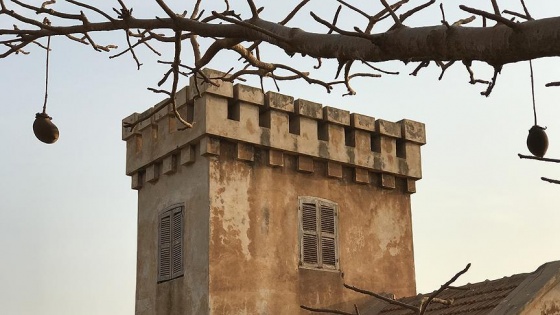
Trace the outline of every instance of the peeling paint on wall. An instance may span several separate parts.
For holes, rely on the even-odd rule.
[[[260,315],[269,315],[269,308],[268,301],[271,297],[271,290],[265,289],[261,289],[257,292],[259,292],[260,298],[257,302],[256,305],[257,314]]]
[[[378,233],[379,241],[379,246],[382,252],[388,251],[391,256],[395,256],[399,254],[401,248],[400,243],[405,233],[404,229],[404,225],[395,215],[395,213],[391,213],[383,211],[374,216],[373,221],[376,228],[375,228]],[[392,209],[394,207],[388,207],[388,209]]]
[[[211,176],[216,181],[213,181],[215,194],[212,195],[212,206],[215,211],[211,212],[213,216],[220,216],[219,220],[222,224],[222,228],[226,232],[228,236],[236,238],[240,242],[241,250],[246,260],[251,260],[251,255],[249,248],[251,241],[248,234],[250,226],[249,210],[250,208],[248,193],[250,178],[246,172],[241,171],[237,168],[230,168],[227,173],[227,180],[223,181],[218,179],[220,173],[218,168],[213,168]],[[236,185],[230,185],[228,184],[235,181]],[[221,242],[224,243],[224,237]]]
[[[543,315],[560,315],[560,301],[547,301],[542,305],[540,314]]]

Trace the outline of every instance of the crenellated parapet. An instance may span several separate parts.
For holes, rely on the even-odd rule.
[[[273,92],[262,93],[261,89],[214,79],[215,84],[201,83],[201,78],[196,81],[191,76],[190,85],[177,92],[177,104],[181,116],[193,124],[193,128],[181,130],[183,126],[175,119],[171,105],[163,102],[142,113],[134,113],[122,121],[131,123],[157,110],[150,118],[138,123],[134,129],[123,128],[123,138],[127,143],[126,173],[133,178],[133,189],[140,189],[145,182],[156,181],[159,176],[173,173],[179,167],[190,164],[200,155],[220,155],[220,141],[236,142],[238,160],[254,161],[254,148],[267,150],[269,166],[284,167],[284,154],[296,156],[298,160],[298,170],[304,172],[314,172],[314,161],[327,162],[327,176],[342,178],[342,166],[354,168],[354,180],[359,183],[369,183],[372,171],[380,176],[380,185],[386,188],[395,188],[395,177],[407,179],[407,192],[415,192],[414,182],[422,177],[420,148],[425,142],[425,127],[423,123],[404,119],[396,123],[335,108]],[[208,77],[218,77],[223,75],[212,70],[205,70]]]

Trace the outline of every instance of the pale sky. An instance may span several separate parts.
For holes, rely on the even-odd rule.
[[[129,55],[109,60],[107,55],[58,37],[52,40],[51,69],[48,112],[60,129],[60,139],[55,145],[44,145],[33,136],[32,127],[35,113],[41,111],[43,101],[45,51],[30,45],[31,54],[13,56],[0,61],[0,94],[4,113],[0,116],[2,152],[0,156],[0,188],[2,199],[0,227],[0,314],[38,314],[52,315],[134,314],[136,251],[136,191],[130,190],[130,179],[124,174],[125,144],[121,139],[121,119],[133,112],[141,112],[163,99],[145,89],[156,85],[167,68],[154,64],[157,59],[171,60],[171,47],[160,49],[164,56],[158,58],[145,48],[137,50],[144,65],[139,72]],[[517,153],[528,154],[525,143],[528,130],[533,124],[529,64],[524,62],[505,66],[489,99],[478,95],[485,87],[469,85],[467,71],[459,65],[450,68],[442,81],[438,81],[439,69],[432,66],[421,71],[418,77],[409,76],[416,66],[390,62],[378,66],[386,70],[400,71],[402,75],[356,80],[353,84],[358,94],[352,97],[342,97],[343,87],[327,95],[321,87],[309,86],[303,82],[281,83],[281,93],[392,121],[408,118],[426,123],[427,143],[422,149],[423,179],[417,182],[417,193],[412,196],[413,223],[417,286],[419,293],[434,290],[470,262],[471,270],[457,283],[476,282],[534,270],[543,263],[560,259],[558,228],[560,221],[560,186],[540,181],[541,176],[560,179],[560,167],[556,164],[518,159]],[[534,62],[537,106],[540,124],[547,127],[550,145],[547,157],[560,158],[560,88],[545,88],[544,83],[560,80],[559,59],[542,59]],[[527,0],[532,16],[539,18],[560,14],[560,2]],[[264,60],[289,62],[301,70],[312,70],[314,63],[295,56],[291,61],[277,50],[263,50]],[[441,20],[439,8],[435,5],[411,20],[408,25],[434,25]],[[144,17],[165,15],[146,1],[131,1],[134,11]],[[290,11],[289,7],[277,4],[266,8],[262,15],[269,20],[280,20]],[[336,1],[320,1],[321,9],[313,8],[313,0],[309,7],[329,21],[336,8]],[[460,1],[445,1],[446,15],[450,21],[470,16],[457,10]],[[93,35],[100,44],[116,43],[124,47],[124,33]],[[308,16],[308,8],[292,26],[325,31]],[[222,53],[210,67],[229,70],[232,55]],[[490,78],[491,68],[477,63],[473,69],[479,77]],[[468,1],[469,6],[491,10],[490,1]],[[325,67],[316,75],[330,80],[334,75],[333,67]],[[238,12],[247,12],[245,1],[232,2]],[[373,0],[364,10],[377,10],[382,6]],[[502,1],[512,6],[501,9],[519,9],[518,1]],[[184,62],[190,59],[190,50],[185,47]],[[350,16],[345,22],[361,21],[357,16]],[[0,26],[13,25],[3,17]],[[268,81],[266,88],[274,91],[274,85]],[[216,9],[222,9],[222,2],[216,1]],[[174,9],[182,12],[184,8],[178,5]]]

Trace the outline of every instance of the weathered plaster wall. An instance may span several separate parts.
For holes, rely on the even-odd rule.
[[[214,84],[202,83],[196,88],[192,77],[190,85],[177,93],[178,112],[194,124],[192,129],[180,130],[169,101],[165,100],[142,113],[134,113],[122,121],[126,124],[134,124],[134,128],[123,128],[123,139],[127,144],[126,173],[132,177],[132,188],[139,190],[137,314],[237,314],[299,314],[299,304],[342,307],[351,302],[359,302],[363,297],[342,288],[343,282],[380,292],[390,292],[400,296],[415,294],[410,205],[409,194],[415,192],[415,182],[421,178],[420,148],[425,142],[425,124],[404,119],[398,122],[390,122],[271,92],[264,94],[256,88],[215,80]],[[327,199],[339,203],[340,273],[299,268],[297,197],[306,195]],[[185,276],[168,282],[157,284],[157,215],[167,207],[185,201]],[[224,74],[204,70],[214,79]]]
[[[551,275],[543,285],[539,292],[533,292],[534,296],[530,303],[527,304],[523,310],[522,314],[527,315],[560,315],[560,270],[557,265],[555,269],[556,273],[548,272],[544,271],[545,275]],[[535,272],[538,273],[539,269]]]
[[[136,315],[206,314],[208,310],[208,237],[209,233],[208,168],[208,161],[204,158],[199,158],[190,165],[175,167],[175,171],[165,175],[160,174],[150,182],[146,181],[139,192],[137,277],[136,308]],[[157,284],[158,222],[158,215],[169,206],[183,202],[185,206],[184,215],[184,259],[185,271],[184,276],[162,283]]]
[[[538,304],[535,308],[534,314],[545,315],[560,315],[560,282],[557,282],[555,286],[542,297]]]
[[[255,150],[254,162],[235,160],[236,151],[235,144],[220,141],[220,155],[210,158],[210,224],[209,275],[210,308],[212,314],[306,314],[300,310],[299,305],[343,307],[364,297],[343,288],[343,282],[379,292],[390,292],[400,296],[415,295],[415,283],[409,194],[403,193],[405,182],[392,190],[378,188],[378,174],[370,173],[372,184],[358,184],[353,179],[353,169],[343,168],[342,179],[327,177],[327,162],[314,161],[314,172],[298,172],[296,156],[283,155],[283,167],[272,167],[268,165],[268,153],[264,150]],[[340,272],[311,270],[299,267],[298,196],[314,196],[337,202],[339,206]]]

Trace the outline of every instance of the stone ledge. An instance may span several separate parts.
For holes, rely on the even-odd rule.
[[[253,155],[247,148],[257,147],[288,154],[329,161],[334,164],[351,166],[370,172],[389,174],[414,180],[421,179],[420,146],[426,142],[424,124],[406,119],[396,122],[392,122],[335,108],[300,99],[294,101],[293,97],[273,92],[262,93],[260,89],[239,84],[235,85],[219,80],[224,74],[210,70],[203,71],[216,85],[206,83],[199,85],[200,98],[193,87],[185,87],[178,92],[177,101],[179,113],[193,123],[193,128],[179,131],[180,125],[175,118],[170,104],[165,100],[142,113],[134,113],[122,121],[133,123],[146,116],[153,114],[151,118],[139,124],[132,130],[124,127],[122,138],[127,141],[127,174],[131,175],[157,161],[163,161],[167,155],[180,149],[177,163],[184,165],[194,162],[195,157],[191,145],[202,143],[200,155],[219,155],[219,139],[239,143],[237,155],[239,160],[252,161]],[[308,172],[312,170],[302,160],[301,171]],[[354,179],[358,182],[366,181],[363,173]],[[339,176],[333,168],[333,176]],[[388,178],[386,186],[391,186]],[[274,164],[281,163],[273,159]]]
[[[411,194],[416,192],[415,179],[407,178],[398,178],[394,175],[385,173],[372,172],[367,169],[302,155],[298,155],[288,160],[297,162],[294,166],[293,162],[286,163],[285,153],[277,150],[270,150],[261,147],[257,149],[254,145],[243,143],[234,143],[228,140],[209,137],[205,137],[195,144],[190,144],[183,148],[179,148],[162,159],[153,162],[131,174],[131,189],[140,190],[148,183],[153,184],[166,177],[175,175],[180,167],[188,167],[196,160],[195,147],[200,147],[201,155],[218,157],[223,154],[231,159],[251,164],[256,163],[263,167],[288,168],[296,172],[311,174],[315,173],[334,180],[350,180],[356,184],[367,185],[393,190],[398,188],[402,193]],[[348,178],[345,174],[349,167],[352,172],[352,177]],[[315,165],[317,163],[325,166],[319,167],[320,173],[316,173]],[[234,156],[228,151],[228,147],[235,147]],[[255,158],[255,150],[259,151],[258,156],[264,156],[261,158]],[[221,142],[227,142],[223,144],[226,151],[222,149]],[[396,184],[399,179],[399,185]]]
[[[357,129],[374,132],[376,130],[375,125],[375,118],[373,117],[368,116],[355,113],[352,113],[350,116],[351,126]]]
[[[321,119],[323,116],[322,109],[322,105],[318,103],[313,102],[301,99],[297,99],[294,103],[295,109],[295,113],[298,115],[307,117],[315,119]]]
[[[324,106],[326,107],[323,107],[323,120],[337,124],[347,126],[351,125],[350,124],[350,112],[345,110],[340,109],[328,106]]]
[[[277,110],[291,113],[294,112],[294,99],[293,97],[274,92],[268,91],[265,95],[265,103],[266,107]]]

